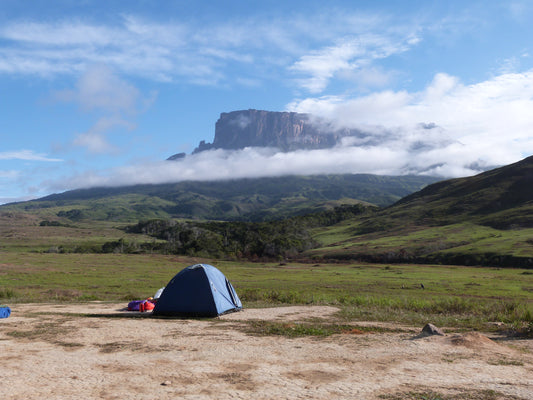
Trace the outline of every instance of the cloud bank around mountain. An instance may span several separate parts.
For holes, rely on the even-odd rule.
[[[242,150],[213,150],[190,155],[178,162],[159,162],[127,166],[73,177],[67,185],[82,182],[87,186],[106,186],[142,183],[164,183],[174,181],[228,179],[296,174],[350,173],[368,173],[388,175],[423,174],[445,177],[456,177],[472,175],[493,167],[515,162],[533,153],[533,106],[533,70],[522,73],[509,73],[496,76],[486,81],[466,86],[456,78],[445,74],[437,74],[429,85],[422,91],[417,93],[385,91],[355,98],[329,97],[308,98],[288,104],[288,110],[309,113],[339,128],[355,128],[367,134],[361,138],[345,138],[342,144],[330,149],[284,152],[269,148],[246,148]]]

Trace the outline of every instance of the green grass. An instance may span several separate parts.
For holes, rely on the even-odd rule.
[[[121,228],[126,225],[114,222],[73,223],[62,219],[62,226],[40,226],[41,221],[47,221],[46,217],[41,216],[37,217],[26,214],[13,214],[13,218],[7,218],[5,213],[0,215],[0,252],[10,253],[43,252],[74,252],[87,252],[91,250],[100,249],[104,243],[123,239],[130,243],[147,243],[158,242],[154,238],[143,235],[126,234]]]
[[[26,302],[108,300],[114,301],[148,297],[154,294],[157,289],[166,284],[171,277],[181,269],[182,265],[178,266],[168,257],[144,255],[132,256],[120,255],[29,253],[0,253],[2,264],[0,268],[0,296],[4,291],[10,294],[10,301]]]
[[[393,394],[381,395],[379,397],[380,399],[389,400],[504,400],[502,399],[511,400],[523,400],[520,398],[515,396],[511,396],[495,391],[486,389],[478,390],[473,390],[455,389],[453,394],[443,394],[430,389],[426,390],[403,392]]]
[[[247,321],[241,329],[250,334],[266,336],[283,336],[291,338],[307,336],[324,337],[336,334],[362,334],[376,331],[376,327],[356,327],[353,325],[347,325],[339,323],[327,323],[316,321],[312,321],[304,323],[295,323],[264,321],[251,320],[253,321]],[[378,328],[379,332],[387,331],[386,329]]]
[[[432,322],[441,326],[472,328],[487,328],[487,322],[503,321],[507,328],[524,328],[533,321],[533,275],[527,270],[425,265],[384,265],[355,263],[337,264],[295,264],[231,262],[206,260],[221,270],[234,285],[245,307],[260,307],[299,304],[338,306],[341,310],[339,324],[360,320],[393,321],[419,325]],[[183,268],[201,260],[159,255],[85,254],[65,254],[0,252],[0,303],[31,302],[82,302],[91,300],[126,301],[151,296]]]
[[[441,259],[451,255],[467,255],[473,263],[477,260],[481,263],[491,255],[529,258],[533,258],[533,229],[500,230],[467,222],[443,226],[413,227],[406,229],[400,234],[396,232],[384,232],[361,235],[354,235],[358,225],[356,221],[351,221],[321,230],[314,238],[322,243],[322,247],[308,251],[306,255],[318,259],[322,257],[331,258],[356,258],[360,255],[401,257],[421,257]]]

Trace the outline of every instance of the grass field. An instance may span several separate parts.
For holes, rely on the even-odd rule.
[[[29,302],[80,302],[96,300],[126,302],[151,296],[185,266],[198,262],[206,262],[217,266],[234,285],[245,307],[259,307],[294,304],[323,304],[340,306],[341,317],[348,321],[358,320],[391,321],[414,324],[434,323],[439,325],[460,328],[488,329],[498,325],[514,329],[530,329],[533,322],[533,270],[421,265],[384,265],[355,263],[339,264],[254,263],[201,260],[159,255],[89,254],[66,254],[10,251],[0,253],[0,303]]]
[[[533,332],[533,269],[474,267],[438,265],[342,263],[270,263],[205,260],[155,254],[107,254],[56,252],[59,247],[84,246],[122,239],[131,240],[124,232],[111,224],[64,226],[40,226],[40,217],[5,213],[0,216],[0,303],[7,304],[18,302],[83,302],[97,300],[126,302],[151,296],[178,272],[187,266],[198,262],[206,262],[219,268],[234,285],[245,307],[259,307],[295,304],[334,305],[340,308],[340,317],[347,321],[366,320],[421,324],[432,322],[438,325],[462,328],[486,329],[497,326],[501,329],[525,329]],[[482,241],[492,237],[493,231],[489,229],[470,234]],[[415,245],[419,233],[414,233],[408,240]],[[455,233],[450,230],[444,238],[451,241]],[[341,229],[335,233],[337,241],[345,234]]]
[[[388,231],[357,235],[353,235],[359,226],[351,221],[347,222],[323,229],[314,236],[323,246],[307,251],[309,257],[325,257],[350,258],[353,254],[376,255],[391,255],[396,258],[403,253],[405,256],[444,259],[451,255],[465,256],[474,264],[481,265],[493,256],[506,257],[533,258],[533,228],[509,230],[501,230],[468,222],[464,222],[442,226],[414,226],[401,232],[395,231]]]

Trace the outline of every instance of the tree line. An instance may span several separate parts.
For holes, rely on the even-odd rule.
[[[178,221],[168,219],[154,219],[140,222],[125,229],[129,233],[142,234],[151,236],[159,241],[132,247],[135,251],[144,251],[148,250],[170,254],[221,258],[226,257],[241,259],[281,259],[293,257],[306,250],[316,247],[318,244],[309,231],[314,228],[329,226],[359,215],[367,210],[369,206],[359,205],[342,205],[329,210],[275,221],[261,222]],[[122,251],[132,248],[122,241],[105,244],[103,248],[106,252],[113,251]]]

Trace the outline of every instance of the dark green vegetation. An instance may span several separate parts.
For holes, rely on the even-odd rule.
[[[334,209],[276,221],[262,222],[201,222],[162,220],[151,220],[141,222],[134,226],[126,228],[126,232],[149,235],[160,240],[158,245],[150,244],[150,249],[166,253],[220,258],[243,259],[272,259],[297,258],[302,252],[318,246],[318,242],[314,240],[310,232],[311,229],[329,226],[365,213],[374,208],[359,204],[350,206],[346,205],[335,207]],[[114,250],[119,243],[114,243],[109,247]]]
[[[135,222],[155,218],[164,219],[177,218],[211,220],[265,221],[329,209],[336,205],[347,203],[351,204],[365,202],[380,206],[389,205],[403,197],[437,180],[433,177],[413,176],[392,177],[388,176],[362,175],[347,174],[343,175],[299,176],[232,180],[212,182],[182,182],[173,184],[143,185],[113,188],[100,188],[76,190],[49,196],[33,201],[0,206],[0,211],[23,212],[41,216],[42,220],[60,220],[64,223],[95,221]]]

